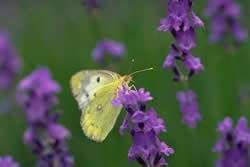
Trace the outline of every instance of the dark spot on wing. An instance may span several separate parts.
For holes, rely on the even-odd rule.
[[[89,94],[87,92],[86,95],[87,99],[89,96]]]
[[[97,111],[101,111],[102,109],[102,104],[98,104],[97,107]]]
[[[101,82],[100,81],[100,77],[97,77],[97,83]]]

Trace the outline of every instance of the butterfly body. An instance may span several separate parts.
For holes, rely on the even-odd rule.
[[[84,133],[87,136],[91,139],[98,142],[102,142],[107,136],[112,129],[114,125],[121,110],[122,106],[120,105],[114,107],[111,103],[112,99],[118,98],[118,92],[124,84],[129,89],[128,84],[131,80],[131,76],[121,76],[118,74],[110,71],[102,70],[85,70],[77,73],[72,77],[70,83],[72,90],[74,96],[78,103],[79,107],[82,112],[81,119],[80,123]]]

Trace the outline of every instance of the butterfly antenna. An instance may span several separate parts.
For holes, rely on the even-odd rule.
[[[141,70],[136,71],[128,75],[130,76],[134,75],[134,74],[146,71],[150,71],[154,70],[152,66],[151,68],[149,68]]]
[[[132,71],[133,65],[135,61],[134,59],[131,59],[131,63],[128,70],[128,73],[130,73],[131,69]]]

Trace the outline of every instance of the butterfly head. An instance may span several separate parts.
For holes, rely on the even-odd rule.
[[[132,76],[130,75],[127,75],[123,76],[120,78],[121,82],[126,84],[127,85],[131,82],[132,78]]]

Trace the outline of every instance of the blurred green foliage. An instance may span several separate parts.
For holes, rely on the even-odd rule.
[[[75,159],[75,167],[86,167],[138,166],[135,162],[129,163],[127,159],[128,150],[131,144],[131,139],[128,133],[120,137],[119,128],[126,112],[122,112],[115,127],[105,141],[100,144],[89,140],[84,136],[80,127],[80,112],[72,96],[69,86],[69,78],[76,72],[82,69],[96,69],[101,68],[91,58],[90,53],[99,39],[112,39],[124,43],[127,49],[127,54],[124,58],[117,72],[123,75],[127,73],[131,59],[135,58],[134,70],[143,69],[149,67],[154,67],[155,71],[139,74],[134,78],[137,88],[143,87],[150,92],[155,99],[148,104],[155,108],[160,117],[164,118],[168,132],[160,134],[160,138],[166,142],[175,149],[175,154],[168,158],[169,166],[182,167],[209,167],[214,166],[214,162],[218,157],[211,150],[217,139],[216,126],[226,116],[231,116],[235,122],[242,114],[250,119],[250,108],[240,104],[237,100],[237,95],[240,89],[245,86],[250,86],[250,44],[249,40],[232,51],[217,44],[213,45],[208,43],[209,27],[209,20],[203,16],[203,9],[207,6],[207,1],[194,1],[194,10],[202,19],[205,23],[205,29],[197,29],[197,47],[193,49],[193,56],[199,56],[206,69],[190,80],[190,86],[198,95],[198,99],[203,120],[198,125],[196,129],[190,129],[181,123],[182,116],[179,110],[179,105],[176,99],[176,92],[183,89],[182,85],[171,81],[172,71],[161,69],[165,57],[169,52],[169,46],[173,39],[169,33],[157,32],[156,28],[159,24],[159,19],[166,16],[166,0],[151,1],[135,0],[103,0],[101,9],[96,13],[98,25],[96,24],[93,16],[88,15],[87,10],[83,8],[80,0],[39,0],[35,1],[29,0],[10,0],[0,2],[0,30],[7,30],[11,36],[19,54],[23,60],[24,66],[21,76],[29,75],[37,66],[45,66],[49,67],[55,80],[61,84],[63,90],[59,95],[60,103],[58,107],[62,113],[61,121],[72,133],[72,138],[69,143],[70,149]],[[15,161],[20,162],[22,167],[29,167],[34,166],[36,159],[28,147],[22,143],[23,133],[27,127],[24,115],[20,109],[12,113],[0,116],[0,156],[9,154],[13,155]],[[249,22],[246,21],[250,14],[247,10],[250,3],[245,1],[241,3],[244,10],[242,20],[249,32]]]

